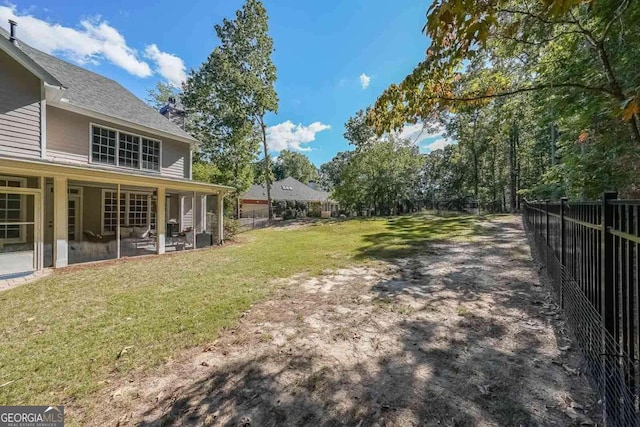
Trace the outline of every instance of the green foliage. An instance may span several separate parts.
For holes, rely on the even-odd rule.
[[[233,240],[238,233],[240,228],[240,221],[231,216],[224,218],[223,226],[224,230],[224,240]]]
[[[247,0],[233,20],[224,19],[222,24],[214,27],[220,42],[200,68],[191,72],[184,86],[183,102],[189,115],[188,130],[202,143],[199,159],[215,164],[220,169],[220,182],[236,187],[239,193],[248,189],[253,182],[253,163],[257,157],[261,139],[266,151],[264,115],[268,112],[276,112],[278,101],[274,88],[276,69],[270,58],[273,48],[273,41],[268,35],[268,19],[264,6],[258,0]]]
[[[254,184],[260,184],[264,185],[267,181],[267,177],[265,173],[267,171],[267,167],[265,163],[265,158],[263,157],[262,159],[258,160],[253,163],[254,179]],[[267,155],[269,166],[269,182],[274,182],[275,178],[273,171],[273,167],[274,163],[271,155]]]
[[[349,143],[356,146],[356,148],[364,148],[376,140],[376,135],[375,131],[366,121],[366,115],[363,110],[359,110],[353,117],[349,118],[345,125],[345,129],[344,138],[349,141]]]
[[[321,187],[328,191],[333,189],[340,184],[342,180],[341,177],[346,167],[352,159],[354,152],[347,151],[345,152],[338,152],[331,161],[321,165],[319,172],[319,183]]]
[[[423,157],[419,155],[418,148],[404,141],[389,137],[389,139],[372,142],[364,149],[356,151],[342,172],[340,182],[336,187],[332,196],[340,203],[341,208],[358,212],[368,212],[372,209],[375,214],[390,214],[395,213],[399,203],[415,199],[415,191],[419,178],[419,174],[424,162]]]
[[[499,0],[487,2],[460,0],[437,0],[430,5],[424,30],[431,40],[426,57],[401,83],[390,85],[367,113],[366,123],[380,134],[401,128],[407,123],[443,123],[450,136],[459,142],[450,159],[450,166],[465,171],[457,186],[460,194],[469,194],[486,203],[515,204],[517,194],[533,198],[565,195],[584,198],[598,197],[603,190],[615,189],[626,196],[640,195],[640,162],[636,154],[640,145],[640,75],[637,71],[640,67],[640,25],[640,2],[628,0]],[[446,173],[445,181],[426,184],[432,188],[453,188]]]
[[[179,90],[169,83],[158,81],[155,88],[147,90],[147,97],[146,102],[150,105],[155,109],[158,110],[167,104],[169,97],[175,97],[179,96]]]
[[[307,184],[311,181],[316,181],[318,178],[318,172],[316,167],[311,162],[307,156],[303,154],[287,150],[284,150],[279,153],[277,160],[273,164],[273,173],[276,180],[280,180],[288,177],[292,177],[306,184]]]
[[[217,166],[211,163],[200,161],[195,161],[192,166],[192,176],[193,180],[209,183],[214,183],[219,182],[220,174],[221,173]]]

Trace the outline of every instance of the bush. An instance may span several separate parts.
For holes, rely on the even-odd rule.
[[[232,240],[238,233],[240,226],[240,221],[235,219],[224,217],[224,240]]]
[[[283,212],[282,216],[284,221],[285,220],[296,219],[298,216],[297,211],[293,209],[287,209]]]

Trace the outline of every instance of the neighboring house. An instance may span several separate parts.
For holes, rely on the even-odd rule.
[[[321,217],[327,217],[337,213],[338,206],[336,202],[330,199],[330,193],[318,190],[291,177],[274,182],[271,187],[271,198],[273,203],[284,202],[300,202],[306,204],[308,210],[311,211],[315,210],[321,212]],[[268,215],[268,206],[266,186],[255,184],[241,196],[240,210],[241,217],[246,218],[256,217]]]
[[[114,81],[39,51],[17,40],[14,33],[16,24],[11,22],[12,34],[0,29],[0,275],[49,267],[61,267],[74,263],[193,248],[220,243],[222,239],[222,196],[232,188],[191,181],[191,158],[195,140],[177,124],[184,120],[184,114],[174,102],[165,109],[169,120]]]

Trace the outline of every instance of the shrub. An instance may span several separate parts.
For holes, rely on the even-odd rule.
[[[224,240],[232,240],[238,233],[240,226],[240,221],[232,218],[224,218]]]

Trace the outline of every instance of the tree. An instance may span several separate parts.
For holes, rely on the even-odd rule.
[[[234,20],[224,19],[221,25],[216,25],[215,30],[220,42],[199,69],[191,72],[184,86],[183,102],[187,110],[189,131],[202,142],[200,159],[215,163],[220,170],[222,182],[236,187],[238,193],[244,192],[253,182],[253,164],[258,154],[261,140],[265,155],[265,171],[269,170],[265,115],[269,112],[276,112],[278,101],[275,91],[276,69],[270,58],[273,48],[273,41],[268,35],[268,20],[265,8],[259,0],[247,0],[241,9],[237,11]],[[270,179],[267,179],[267,190],[270,201]]]
[[[171,84],[159,81],[154,88],[147,91],[147,97],[146,102],[150,105],[155,109],[158,110],[167,104],[170,97],[175,97],[179,96],[179,91]]]
[[[419,120],[431,120],[443,110],[454,109],[461,103],[482,104],[493,98],[534,91],[570,92],[589,97],[597,97],[608,104],[609,114],[628,123],[629,135],[636,144],[640,144],[640,105],[638,91],[639,78],[636,72],[639,64],[637,41],[640,31],[635,23],[640,17],[640,3],[629,0],[618,1],[610,0],[595,1],[573,0],[499,0],[488,2],[471,2],[464,0],[439,0],[430,5],[424,30],[432,41],[427,51],[427,57],[400,85],[391,85],[379,98],[368,121],[380,132]],[[467,63],[485,53],[487,77],[481,86],[460,88],[458,83]],[[514,67],[525,70],[524,79],[510,79],[505,70]]]
[[[254,184],[258,184],[265,185],[267,180],[265,173],[266,170],[265,165],[265,157],[253,162],[254,178]],[[268,161],[270,165],[269,172],[270,176],[269,178],[270,182],[274,182],[275,178],[273,171],[273,167],[274,163],[271,155],[268,156]]]
[[[423,164],[423,157],[419,155],[417,146],[396,138],[390,137],[383,140],[372,141],[366,149],[356,150],[342,172],[340,182],[336,187],[332,196],[339,201],[342,207],[358,212],[364,211],[388,215],[400,211],[401,203],[411,203],[415,200],[419,177],[419,173]]]
[[[318,178],[318,172],[316,167],[311,162],[308,157],[303,154],[287,150],[283,150],[279,154],[273,166],[274,176],[278,181],[287,177],[292,177],[306,184],[307,184],[311,181],[316,181]]]
[[[324,189],[328,191],[332,190],[342,182],[342,174],[354,155],[354,151],[347,151],[345,152],[338,152],[331,161],[321,165],[319,175],[320,186]]]
[[[271,181],[269,153],[266,131],[267,127],[265,117],[267,113],[277,113],[278,105],[278,98],[274,87],[277,76],[276,68],[271,59],[274,49],[273,40],[268,34],[268,18],[266,10],[261,2],[257,0],[247,0],[242,9],[236,12],[236,17],[235,21],[224,20],[222,26],[216,26],[216,30],[221,36],[222,41],[221,50],[224,64],[230,68],[231,82],[236,92],[240,106],[253,127],[259,128],[262,140],[264,158],[265,178],[269,208],[269,219],[273,219],[273,212],[271,208]]]
[[[471,2],[463,0],[437,0],[429,9],[424,30],[431,39],[426,58],[400,84],[388,86],[368,112],[366,122],[379,134],[402,128],[407,122],[448,122],[448,133],[459,142],[453,159],[466,165],[464,191],[471,189],[478,198],[495,206],[499,198],[515,207],[519,197],[596,197],[604,189],[614,189],[629,197],[640,194],[639,116],[640,76],[640,46],[635,42],[640,36],[640,27],[634,24],[640,19],[640,3],[626,0],[498,0],[486,2]],[[479,112],[475,124],[469,120],[469,111]]]
[[[214,183],[219,182],[220,170],[214,164],[200,161],[195,161],[192,166],[192,176],[193,180],[209,183]]]
[[[375,131],[366,121],[367,117],[365,112],[363,110],[359,110],[353,117],[349,118],[345,125],[345,129],[344,138],[348,140],[350,144],[354,145],[358,149],[364,148],[376,140],[376,135]]]

